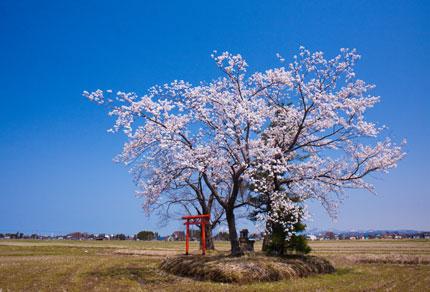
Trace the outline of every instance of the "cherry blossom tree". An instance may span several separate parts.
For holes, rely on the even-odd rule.
[[[343,50],[341,55],[329,61],[324,59],[322,53],[311,54],[302,48],[300,57],[287,67],[274,68],[245,77],[247,64],[240,55],[232,55],[226,52],[213,57],[223,76],[209,83],[203,82],[196,86],[180,81],[150,88],[148,94],[140,97],[134,93],[117,92],[115,96],[109,90],[105,93],[100,90],[83,93],[90,100],[110,108],[109,114],[117,118],[112,132],[123,131],[129,138],[117,160],[130,166],[138,188],[138,196],[144,199],[143,208],[149,213],[159,207],[179,203],[190,211],[192,207],[202,214],[209,214],[218,207],[222,210],[215,219],[219,221],[223,215],[228,223],[232,255],[241,255],[236,226],[235,209],[245,206],[262,207],[251,198],[263,194],[267,196],[265,212],[261,212],[259,218],[268,222],[277,222],[287,229],[295,224],[293,219],[283,223],[279,219],[286,214],[290,217],[299,218],[304,210],[302,203],[311,198],[319,199],[332,216],[337,206],[333,196],[341,199],[345,188],[364,188],[372,190],[372,186],[362,180],[367,174],[377,171],[386,171],[391,168],[403,157],[400,147],[393,145],[388,138],[375,144],[363,144],[362,138],[376,138],[382,129],[364,120],[364,112],[378,101],[377,97],[363,96],[373,87],[355,79],[353,67],[358,56],[353,51]]]
[[[150,89],[147,95],[139,97],[134,93],[117,92],[116,97],[109,97],[110,91],[106,95],[100,90],[91,93],[83,92],[86,97],[111,109],[110,114],[118,118],[111,132],[122,130],[129,138],[117,160],[129,165],[139,188],[138,196],[144,198],[143,208],[149,213],[155,208],[166,203],[165,195],[179,190],[181,194],[175,200],[189,206],[193,203],[199,202],[203,214],[210,213],[214,198],[224,211],[229,228],[233,255],[241,254],[236,228],[236,222],[234,210],[248,204],[250,192],[247,187],[248,178],[247,173],[258,139],[257,132],[261,130],[270,114],[270,110],[261,94],[263,88],[255,80],[264,78],[269,82],[281,81],[283,70],[269,71],[264,75],[259,73],[245,81],[243,79],[247,64],[241,57],[225,53],[213,59],[225,76],[207,84],[203,83],[195,87],[183,81],[178,81],[162,86],[156,86]],[[183,194],[195,193],[191,197]]]
[[[288,66],[290,75],[287,90],[281,91],[276,88],[266,90],[265,95],[274,113],[270,124],[261,135],[265,143],[256,159],[253,179],[258,192],[264,195],[265,200],[260,199],[260,204],[256,206],[269,231],[281,226],[288,232],[288,237],[294,233],[294,227],[304,215],[305,203],[308,199],[317,199],[332,217],[336,217],[337,208],[344,198],[348,189],[366,189],[374,193],[373,185],[363,180],[370,174],[376,172],[386,172],[390,169],[396,167],[396,163],[404,157],[401,147],[394,145],[388,137],[378,139],[385,127],[365,120],[365,112],[379,101],[379,97],[368,95],[369,90],[375,87],[355,77],[354,66],[359,57],[354,50],[341,49],[341,54],[333,59],[327,61],[321,52],[312,53],[301,47],[299,56],[295,56],[293,62]]]

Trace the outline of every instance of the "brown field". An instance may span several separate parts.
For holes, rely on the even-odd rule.
[[[400,240],[334,241],[311,242],[312,255],[323,257],[331,261],[337,269],[337,273],[307,278],[276,282],[267,282],[244,284],[227,284],[201,281],[175,276],[162,271],[157,268],[164,257],[184,253],[185,242],[140,242],[118,241],[44,241],[22,240],[0,240],[0,292],[9,291],[374,291],[430,291],[430,240]],[[229,242],[216,242],[217,252],[226,252],[229,248]],[[191,242],[190,248],[193,253],[198,254],[198,242]],[[257,243],[256,249],[261,248],[261,244]]]

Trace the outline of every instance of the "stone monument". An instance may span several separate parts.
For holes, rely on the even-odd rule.
[[[249,240],[248,237],[248,230],[246,229],[244,229],[240,231],[240,239],[239,237],[240,245],[242,251],[254,251],[254,245],[255,241],[253,240]]]

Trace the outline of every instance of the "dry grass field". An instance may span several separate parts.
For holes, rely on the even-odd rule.
[[[276,282],[269,282],[242,284],[228,284],[209,282],[204,282],[172,275],[157,269],[163,257],[184,253],[185,242],[143,242],[109,241],[64,241],[0,240],[0,291],[175,291],[347,291],[430,291],[430,240],[402,240],[334,241],[312,242],[312,254],[330,260],[337,269],[337,273],[308,278]],[[229,242],[216,242],[218,253],[228,251]],[[198,254],[198,242],[192,242],[190,246],[192,253]],[[257,249],[262,247],[258,244]]]

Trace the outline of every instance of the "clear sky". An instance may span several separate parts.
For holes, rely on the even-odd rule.
[[[0,6],[0,84],[2,104],[0,118],[0,232],[16,232],[48,234],[78,231],[96,233],[122,233],[133,234],[141,230],[151,230],[166,234],[181,228],[181,222],[173,222],[165,227],[158,227],[156,215],[148,219],[140,209],[141,202],[135,198],[132,178],[123,165],[111,161],[121,150],[126,138],[120,134],[115,135],[105,132],[114,122],[104,109],[81,96],[83,90],[109,89],[145,93],[148,87],[180,79],[193,83],[218,77],[218,72],[209,54],[214,50],[241,53],[250,65],[248,72],[263,70],[279,65],[275,53],[279,53],[289,61],[301,45],[311,50],[320,50],[333,57],[344,47],[355,48],[362,57],[357,67],[357,77],[377,86],[372,94],[381,96],[381,102],[369,112],[368,119],[388,125],[395,140],[407,139],[407,156],[391,174],[373,178],[378,196],[363,192],[354,192],[345,203],[335,224],[316,204],[310,204],[315,220],[308,224],[310,228],[361,229],[409,229],[430,230],[430,122],[429,1],[154,1],[24,1],[2,0]]]

